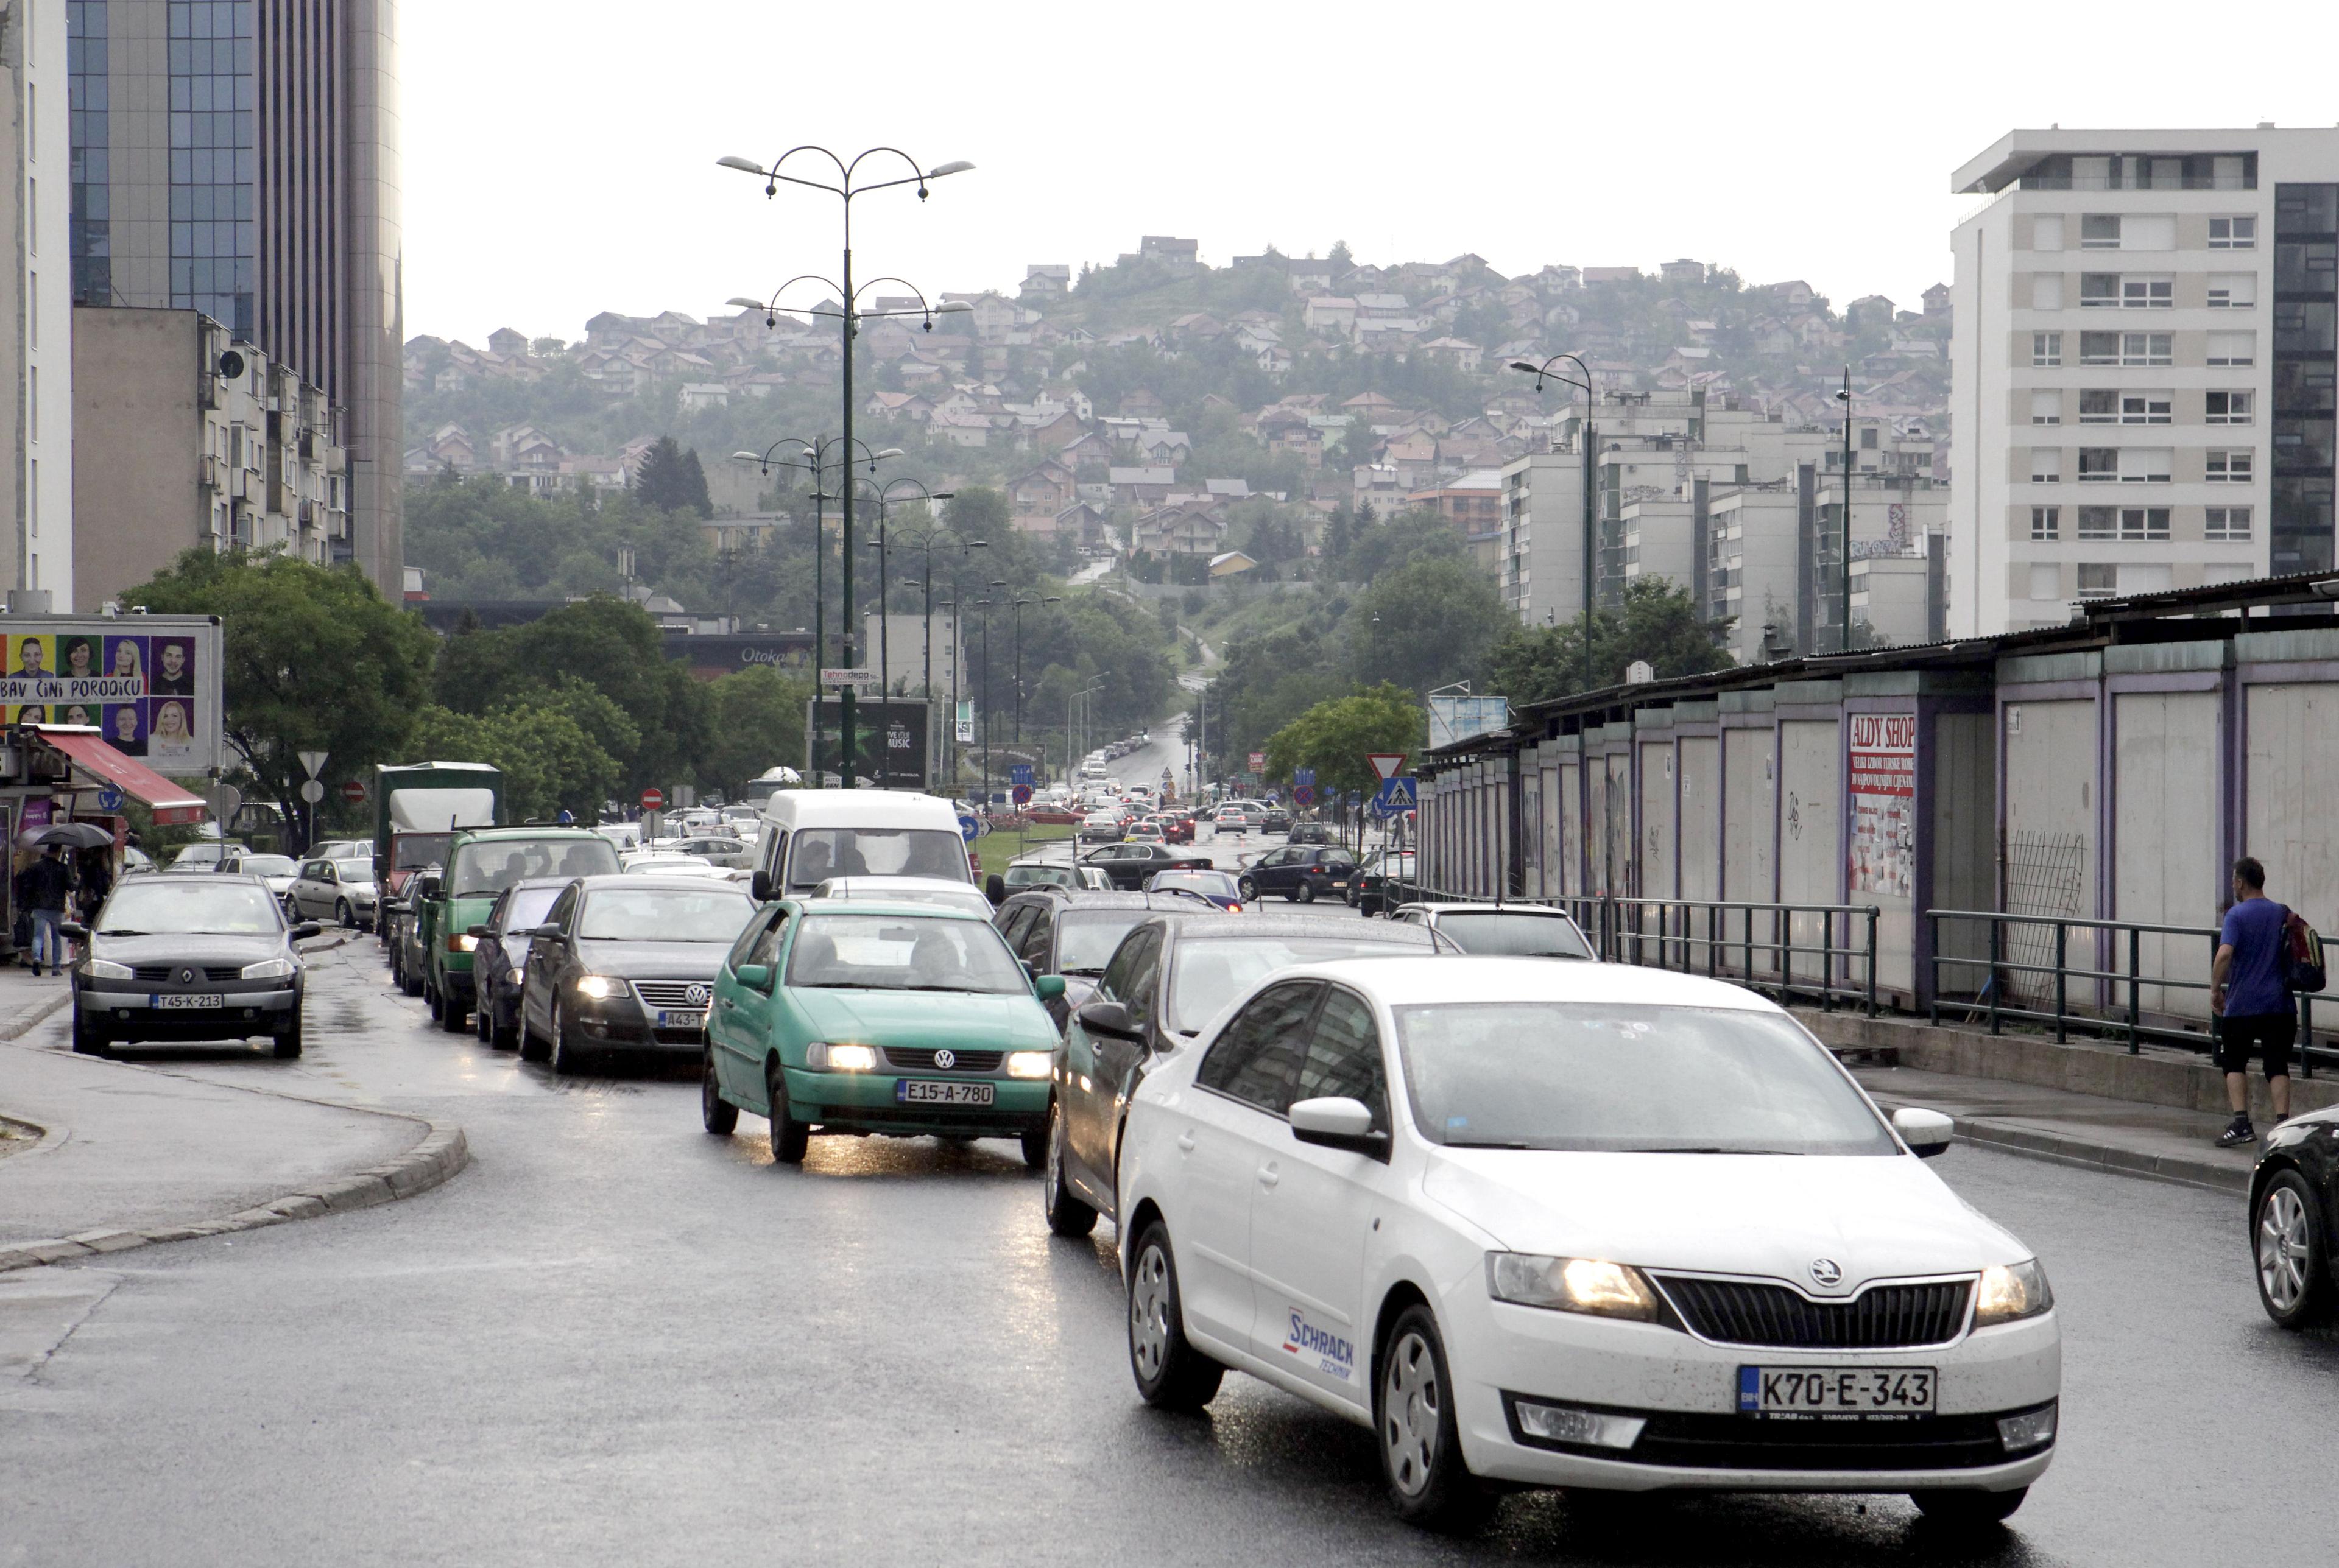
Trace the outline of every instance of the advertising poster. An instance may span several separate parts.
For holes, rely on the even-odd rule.
[[[10,617],[0,658],[0,706],[9,723],[85,726],[100,730],[109,745],[166,775],[201,777],[222,766],[221,629],[209,616]]]
[[[855,784],[864,781],[896,790],[923,790],[927,784],[927,705],[923,699],[885,702],[881,699],[860,699],[856,704]],[[837,698],[822,698],[814,703],[807,731],[811,736],[812,767],[815,776],[839,775],[841,757],[842,703]],[[882,750],[883,761],[882,776],[875,764]]]
[[[1913,897],[1913,826],[1917,720],[1914,715],[1856,714],[1849,715],[1851,825],[1849,847],[1849,883],[1851,893]]]

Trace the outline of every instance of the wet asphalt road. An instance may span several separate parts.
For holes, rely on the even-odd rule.
[[[0,1564],[841,1563],[1293,1564],[1370,1563],[2170,1564],[2322,1556],[2339,1514],[2322,1449],[2339,1379],[2339,1343],[2285,1336],[2257,1309],[2233,1198],[1959,1149],[1938,1167],[1975,1204],[2010,1224],[2048,1260],[2068,1336],[2061,1456],[2007,1532],[1964,1543],[1928,1531],[1900,1497],[1689,1499],[1591,1511],[1548,1494],[1512,1498],[1486,1535],[1459,1542],[1416,1534],[1387,1516],[1367,1433],[1239,1376],[1203,1418],[1164,1418],[1140,1408],[1130,1386],[1110,1226],[1081,1244],[1047,1236],[1035,1184],[1010,1145],[817,1139],[800,1170],[774,1168],[758,1119],[723,1140],[701,1133],[688,1077],[628,1069],[572,1080],[431,1029],[419,1006],[391,992],[368,939],[319,962],[305,1060],[154,1050],[178,1071],[461,1120],[475,1166],[420,1199],[343,1217],[129,1253],[75,1269],[113,1290],[42,1366],[0,1386]]]

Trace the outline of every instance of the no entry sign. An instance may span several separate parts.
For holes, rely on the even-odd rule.
[[[644,789],[639,798],[640,807],[646,811],[656,811],[662,809],[666,802],[663,791],[654,786]]]
[[[340,792],[344,801],[352,805],[363,804],[367,797],[367,786],[360,780],[352,778],[341,784]]]

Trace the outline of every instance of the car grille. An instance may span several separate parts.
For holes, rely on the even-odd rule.
[[[896,1070],[928,1071],[943,1070],[971,1073],[990,1073],[998,1071],[1004,1053],[995,1050],[954,1050],[954,1062],[947,1069],[940,1067],[936,1060],[936,1051],[929,1050],[906,1050],[888,1047],[883,1050],[888,1066]]]
[[[1513,1417],[1513,1436],[1522,1444],[1671,1467],[1788,1472],[1829,1471],[1949,1471],[1997,1465],[2008,1460],[1996,1426],[2000,1414],[1942,1415],[1892,1422],[1760,1420],[1735,1415],[1653,1414],[1633,1448],[1625,1453],[1540,1440],[1524,1434]]]
[[[713,981],[706,980],[645,980],[633,981],[633,987],[643,1006],[656,1010],[705,1009],[711,1005]],[[696,1000],[692,1000],[690,993],[695,986],[700,992]]]
[[[174,979],[180,965],[136,965],[133,971],[137,980],[148,981],[170,981]],[[232,981],[242,978],[242,965],[203,967],[200,972],[204,981],[213,982]]]
[[[1795,1349],[1884,1349],[1939,1345],[1955,1338],[1964,1326],[1971,1284],[1968,1281],[1873,1286],[1849,1301],[1813,1301],[1784,1285],[1660,1275],[1656,1280],[1693,1333],[1717,1343]]]

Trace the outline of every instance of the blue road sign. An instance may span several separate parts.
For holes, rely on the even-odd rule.
[[[1372,808],[1377,814],[1387,816],[1413,808],[1416,803],[1416,780],[1413,776],[1394,775],[1383,781],[1371,804]]]
[[[972,842],[979,834],[982,825],[978,818],[971,814],[960,814],[956,821],[966,842]]]
[[[1316,793],[1312,784],[1304,783],[1295,784],[1293,791],[1293,800],[1295,804],[1303,807],[1312,806],[1315,803]]]
[[[124,799],[123,792],[115,785],[106,784],[99,790],[97,800],[100,809],[109,813],[117,812],[122,808]]]
[[[1010,782],[1012,785],[1029,786],[1035,782],[1032,764],[1010,764]]]

